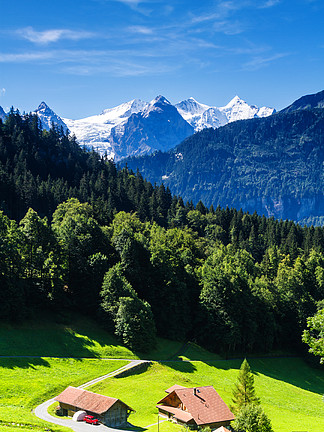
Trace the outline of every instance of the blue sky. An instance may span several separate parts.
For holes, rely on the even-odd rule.
[[[272,106],[280,110],[302,95],[324,90],[324,5],[322,0],[172,0],[102,0],[8,1],[2,0],[0,12],[0,105],[6,110],[12,105],[23,111],[33,111],[43,99],[62,117],[79,118],[98,113],[102,110],[136,98],[148,101],[161,94],[174,103],[192,96],[200,102],[210,105],[223,106],[236,94],[251,104]]]

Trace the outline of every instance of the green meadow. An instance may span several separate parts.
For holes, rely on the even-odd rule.
[[[321,394],[324,389],[324,375],[322,370],[311,369],[300,358],[272,358],[270,359],[248,359],[255,374],[255,387],[264,409],[270,418],[275,432],[307,431],[312,432],[324,432],[324,405]],[[92,387],[90,390],[103,394],[119,398],[136,410],[130,417],[130,422],[141,429],[157,422],[157,417],[155,405],[165,394],[165,390],[174,384],[179,384],[187,387],[208,385],[212,385],[228,405],[231,403],[231,392],[242,360],[213,360],[207,362],[193,361],[154,363],[143,373],[121,378],[110,378]],[[160,432],[168,432],[170,425],[163,422],[160,426]],[[157,432],[157,424],[149,429]]]
[[[93,320],[76,315],[68,318],[62,323],[54,317],[50,320],[41,318],[38,320],[27,321],[22,325],[0,324],[0,356],[26,356],[59,357],[100,358],[135,359],[148,357],[155,360],[167,359],[178,351],[181,347],[182,343],[158,338],[157,346],[149,354],[141,355],[141,353],[135,353],[124,346],[112,335],[108,333]]]
[[[56,427],[44,422],[40,420],[32,413],[32,409],[38,405],[63,391],[68,385],[72,385],[76,386],[94,378],[105,374],[125,365],[128,361],[118,360],[72,359],[56,359],[42,357],[44,358],[4,358],[0,359],[0,421],[1,431],[5,429],[8,424],[8,432],[14,432],[18,426],[13,424],[19,424],[26,425],[27,430],[31,430],[27,426],[31,424],[33,430],[43,431],[50,426],[51,430],[59,431],[68,430],[61,427]],[[19,426],[19,431],[23,432],[23,427]]]
[[[56,395],[69,385],[76,386],[123,366],[128,361],[119,359],[144,358],[161,361],[152,363],[147,369],[122,378],[110,378],[88,389],[99,393],[119,398],[136,410],[130,417],[130,422],[139,430],[147,429],[151,432],[157,432],[157,413],[156,404],[165,394],[164,390],[174,384],[178,384],[189,387],[194,386],[213,385],[226,403],[230,404],[232,387],[236,379],[242,359],[232,360],[224,360],[194,344],[190,343],[185,346],[181,343],[159,339],[157,346],[152,352],[143,356],[139,353],[134,353],[120,344],[113,336],[108,334],[93,321],[76,317],[72,324],[40,320],[13,326],[6,324],[0,325],[0,355],[5,357],[0,358],[0,430],[6,432],[45,431],[66,432],[65,428],[46,423],[36,418],[32,412],[33,408],[42,402]],[[255,375],[255,387],[264,409],[270,418],[275,432],[291,432],[295,431],[324,432],[324,403],[322,397],[324,390],[324,368],[312,368],[299,358],[286,357],[278,358],[248,358],[250,365]],[[160,420],[159,432],[179,432],[179,426]],[[13,358],[8,356],[26,356]]]

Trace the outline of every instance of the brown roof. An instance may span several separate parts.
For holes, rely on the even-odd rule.
[[[186,423],[193,419],[193,418],[190,413],[187,412],[180,409],[164,405],[160,405],[156,407],[174,415],[174,417],[175,417],[181,421],[186,422]]]
[[[172,401],[176,395],[186,408],[187,412],[191,414],[197,425],[210,424],[225,421],[230,421],[235,419],[234,415],[219,395],[212,386],[206,386],[202,387],[177,389],[172,392],[159,401],[158,404],[168,405],[168,404],[172,406]]]
[[[114,398],[105,396],[98,394],[82,389],[69,386],[59,395],[55,399],[56,401],[70,405],[78,408],[79,409],[89,411],[98,414],[102,414],[110,409],[119,399]],[[127,406],[127,405],[120,401],[122,403],[128,408],[132,410],[133,409]]]
[[[174,390],[186,388],[180,385],[174,384],[176,385],[174,385],[166,390],[165,391],[166,393],[170,393]]]

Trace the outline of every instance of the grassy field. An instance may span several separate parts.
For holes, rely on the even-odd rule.
[[[44,431],[48,424],[36,418],[31,412],[34,407],[48,399],[58,394],[69,385],[79,385],[87,381],[110,372],[126,364],[126,361],[108,360],[80,359],[24,358],[18,358],[14,359],[0,359],[0,431],[8,429],[8,432],[15,432],[17,428],[13,423],[26,424],[34,425],[32,430]],[[53,431],[71,430],[60,427],[50,426]],[[25,429],[30,431],[30,428],[19,427],[19,431],[21,432]],[[12,425],[6,428],[5,424]]]
[[[57,432],[67,430],[61,427],[49,425],[36,418],[31,412],[34,407],[57,394],[69,385],[77,385],[121,367],[126,362],[122,360],[101,360],[100,358],[115,358],[123,359],[146,358],[160,361],[149,367],[147,371],[123,378],[110,378],[90,389],[94,391],[121,399],[137,411],[129,419],[140,430],[148,428],[150,432],[157,432],[157,411],[154,404],[165,395],[164,390],[175,383],[187,386],[213,385],[226,402],[230,405],[232,389],[242,360],[223,360],[217,355],[211,353],[192,343],[184,345],[178,342],[159,339],[157,347],[148,354],[135,353],[120,344],[93,321],[76,316],[63,323],[54,320],[26,322],[21,325],[0,324],[0,356],[36,356],[19,358],[0,358],[0,430],[6,432],[25,432],[32,430],[42,432],[49,430]],[[324,369],[313,369],[299,358],[250,358],[249,362],[255,374],[255,385],[264,409],[271,419],[275,432],[288,432],[297,431],[320,432],[324,431],[324,403],[321,396],[324,391]],[[159,432],[179,432],[181,428],[168,422],[161,422]]]
[[[77,316],[71,316],[67,322],[63,323],[41,319],[38,321],[28,321],[18,325],[0,324],[0,356],[30,356],[53,357],[109,358],[131,359],[147,358],[158,360],[171,358],[181,347],[183,343],[161,339],[158,339],[157,347],[148,354],[135,353],[119,343],[116,338],[105,331],[94,321],[88,318]]]
[[[274,358],[272,359],[249,359],[250,364],[255,374],[255,385],[257,393],[261,400],[263,408],[270,418],[275,432],[307,431],[312,432],[324,432],[324,405],[321,394],[324,389],[324,371],[309,368],[300,358]],[[155,363],[144,373],[122,378],[111,378],[92,387],[91,390],[97,392],[119,398],[137,411],[130,416],[130,422],[140,428],[145,428],[149,425],[156,423],[157,419],[155,404],[165,395],[164,390],[174,384],[179,384],[187,387],[207,385],[213,385],[227,404],[231,404],[231,393],[233,384],[236,380],[241,360],[213,361],[205,362],[175,362]],[[171,424],[161,423],[159,432],[168,432]],[[149,428],[152,432],[158,430],[156,425]]]

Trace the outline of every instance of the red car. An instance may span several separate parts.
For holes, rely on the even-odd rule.
[[[99,420],[95,418],[93,418],[95,417],[91,415],[87,415],[84,417],[84,421],[89,424],[97,425],[99,424]]]

